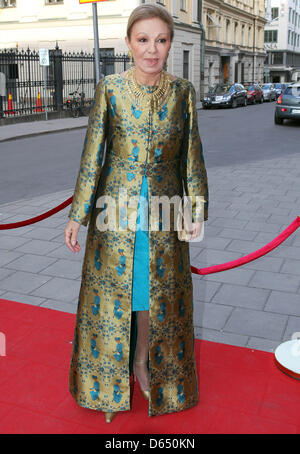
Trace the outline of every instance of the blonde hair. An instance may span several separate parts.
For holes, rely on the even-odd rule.
[[[137,7],[132,11],[127,24],[127,37],[130,42],[132,28],[135,23],[140,20],[152,18],[156,17],[164,21],[168,26],[170,31],[171,41],[172,42],[174,35],[174,24],[173,19],[170,13],[163,7],[157,4],[142,4]]]

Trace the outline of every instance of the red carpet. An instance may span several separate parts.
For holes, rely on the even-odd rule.
[[[138,386],[135,387],[132,411],[119,413],[111,424],[106,424],[102,413],[78,407],[68,391],[68,375],[75,316],[67,313],[0,299],[0,332],[5,334],[6,342],[6,356],[0,356],[0,433],[5,434],[110,434],[241,434],[293,434],[300,433],[300,383],[284,374],[274,365],[274,355],[270,353],[211,342],[197,340],[195,345],[198,369],[200,399],[197,406],[178,413],[149,417],[147,403],[142,397]]]

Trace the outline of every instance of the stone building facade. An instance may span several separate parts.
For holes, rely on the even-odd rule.
[[[264,26],[267,21],[265,17],[265,7],[264,0],[204,0],[203,4],[202,19],[205,29],[206,35],[205,68],[205,87],[204,91],[207,92],[209,86],[212,86],[217,83],[232,83],[236,82],[243,83],[256,81],[263,83],[265,54],[264,47]]]

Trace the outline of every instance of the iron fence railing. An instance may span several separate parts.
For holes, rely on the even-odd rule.
[[[44,85],[43,67],[39,63],[39,52],[34,50],[0,50],[0,83],[0,117],[22,116],[45,111],[45,95],[47,98],[47,110],[60,112],[66,108],[66,102],[72,92],[76,90],[84,93],[85,106],[89,106],[93,97],[96,84],[95,71],[95,58],[94,53],[78,52],[64,52],[57,46],[49,51],[50,64],[47,68],[47,78],[46,89]],[[100,73],[102,77],[108,74],[119,73],[129,68],[129,59],[127,54],[112,55],[100,51]]]

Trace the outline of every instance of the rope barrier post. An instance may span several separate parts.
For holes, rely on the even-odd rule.
[[[299,335],[299,338],[294,339],[284,342],[277,347],[275,351],[275,363],[282,372],[295,379],[300,380],[300,332],[294,334]]]

